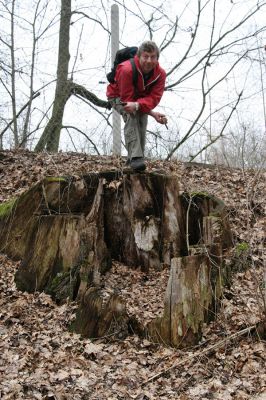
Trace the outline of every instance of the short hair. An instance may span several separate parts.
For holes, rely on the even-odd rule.
[[[149,52],[147,53],[154,52],[154,50],[157,54],[157,58],[159,59],[160,51],[158,47],[155,42],[151,41],[144,41],[139,47],[137,53],[138,57],[140,57],[141,53],[144,52]]]

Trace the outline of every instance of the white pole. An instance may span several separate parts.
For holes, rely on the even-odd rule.
[[[117,50],[119,49],[119,10],[118,5],[114,4],[111,7],[111,60],[113,64]],[[117,111],[113,110],[112,114],[113,128],[112,133],[113,131],[113,155],[121,155],[121,119],[120,115]]]

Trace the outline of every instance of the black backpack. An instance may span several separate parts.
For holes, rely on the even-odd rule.
[[[138,48],[138,47],[133,46],[135,47],[126,47],[117,51],[114,62],[113,66],[110,72],[106,75],[108,82],[113,83],[115,82],[115,75],[117,67],[119,64],[127,60],[130,60],[132,66],[133,74],[133,84],[135,88],[137,85],[137,77],[138,79],[136,66],[133,58],[137,52]]]

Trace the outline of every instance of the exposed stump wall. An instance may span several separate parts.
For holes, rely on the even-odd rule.
[[[171,265],[170,276],[166,291],[163,315],[148,324],[146,328],[148,334],[152,340],[162,341],[173,346],[180,347],[191,346],[197,343],[200,338],[201,334],[202,323],[214,318],[215,304],[218,304],[221,293],[222,285],[222,272],[219,266],[214,266],[210,257],[206,255],[196,255],[179,258],[173,258]]]
[[[70,177],[46,178],[11,204],[0,206],[0,249],[12,257],[23,259],[16,275],[16,282],[19,289],[28,291],[43,290],[51,294],[59,303],[68,298],[78,301],[79,307],[74,327],[76,331],[91,337],[110,335],[123,337],[128,333],[129,325],[134,325],[134,317],[128,315],[124,299],[114,291],[107,300],[103,294],[106,272],[110,270],[112,258],[132,267],[139,267],[148,275],[165,268],[170,268],[170,277],[166,290],[163,314],[149,322],[143,321],[138,330],[154,340],[177,346],[185,346],[196,342],[200,336],[202,323],[209,319],[221,294],[224,276],[223,254],[232,241],[223,202],[205,193],[180,194],[177,179],[173,176],[153,173],[137,174],[121,174],[115,170],[103,173],[86,175],[78,178]]]

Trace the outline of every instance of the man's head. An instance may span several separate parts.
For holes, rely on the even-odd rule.
[[[142,72],[146,74],[150,72],[154,69],[158,62],[159,56],[159,49],[157,45],[152,41],[144,41],[138,49],[137,54],[139,58],[140,65]]]

